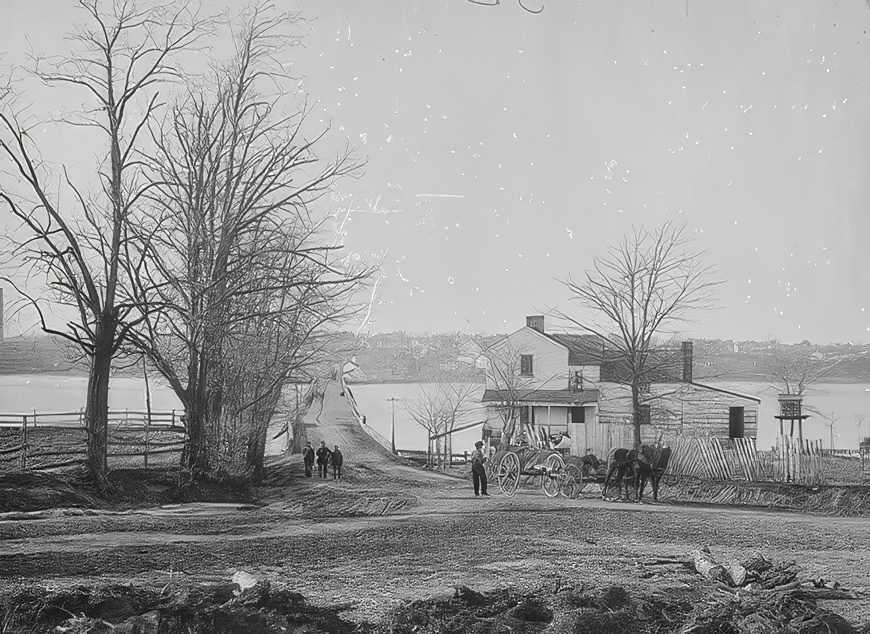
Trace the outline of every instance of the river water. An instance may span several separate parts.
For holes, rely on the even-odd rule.
[[[824,448],[830,447],[833,432],[833,446],[838,449],[857,449],[860,437],[870,436],[870,384],[833,383],[813,385],[805,395],[804,409],[811,417],[804,422],[804,439],[821,440]],[[397,398],[402,400],[395,403],[396,448],[426,450],[427,432],[412,420],[404,406],[405,402],[412,402],[420,396],[418,384],[390,384],[354,385],[352,388],[362,414],[366,415],[367,423],[384,436],[389,439],[393,404],[388,399]],[[709,384],[760,398],[758,443],[759,449],[774,445],[780,422],[773,418],[779,411],[777,396],[778,390],[766,383],[754,382],[709,382]],[[480,427],[454,434],[454,452],[473,449],[473,442],[480,438]],[[462,417],[457,426],[486,419],[484,407],[479,405]],[[475,396],[478,403],[484,387],[480,385]],[[832,417],[834,422],[832,431],[830,424]]]
[[[870,384],[842,383],[827,383],[811,386],[805,397],[805,408],[811,416],[804,423],[804,437],[811,440],[821,439],[824,447],[830,447],[832,438],[836,449],[857,449],[860,437],[870,436]],[[0,413],[12,413],[77,411],[83,407],[87,380],[85,376],[33,374],[0,375]],[[412,383],[393,384],[361,384],[351,386],[361,411],[371,426],[386,438],[390,438],[391,420],[395,411],[395,432],[397,449],[426,450],[428,433],[410,417],[405,405],[419,398],[420,385]],[[778,421],[772,417],[778,412],[777,390],[764,382],[709,382],[714,385],[760,398],[758,445],[763,448],[772,445],[778,430]],[[145,410],[145,386],[143,378],[119,377],[112,379],[110,386],[110,408],[114,410]],[[151,407],[155,410],[182,409],[179,401],[168,386],[156,379],[151,381]],[[456,427],[485,420],[485,409],[479,403],[483,390],[483,385],[476,385],[470,408],[460,418]],[[472,449],[474,441],[480,437],[480,426],[454,435],[454,453]],[[390,398],[401,399],[391,403]]]

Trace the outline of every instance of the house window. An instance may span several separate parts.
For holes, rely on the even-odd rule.
[[[646,404],[639,405],[639,411],[640,419],[639,424],[644,425],[651,425],[651,410],[650,405]]]
[[[533,355],[520,355],[520,376],[533,376]]]
[[[729,438],[744,438],[744,407],[740,406],[741,407],[729,407]]]
[[[569,411],[570,413],[570,423],[577,423],[581,424],[585,423],[585,408],[581,406],[577,407],[570,407]]]

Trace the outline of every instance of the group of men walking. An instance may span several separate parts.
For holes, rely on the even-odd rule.
[[[325,441],[322,441],[316,452],[309,441],[302,450],[302,454],[306,477],[312,477],[313,468],[316,462],[320,478],[327,478],[329,465],[332,465],[333,475],[333,479],[340,479],[343,460],[343,456],[338,444],[334,445],[334,449],[330,450],[326,445]]]
[[[334,445],[334,449],[330,450],[326,445],[325,441],[321,441],[320,446],[315,450],[312,446],[311,442],[307,442],[303,449],[302,454],[306,477],[313,477],[313,469],[316,462],[318,469],[319,478],[328,478],[328,469],[331,464],[333,473],[333,479],[340,479],[343,456],[338,444]],[[488,496],[487,487],[487,479],[485,465],[487,459],[483,449],[484,441],[477,441],[471,457],[471,472],[474,492],[475,496]]]

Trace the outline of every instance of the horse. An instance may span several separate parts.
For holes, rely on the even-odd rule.
[[[644,445],[641,449],[641,455],[639,458],[639,480],[637,484],[638,490],[638,501],[642,501],[643,493],[648,480],[652,486],[653,500],[658,502],[658,494],[660,481],[667,468],[671,454],[671,447],[654,446]]]
[[[602,489],[602,499],[608,499],[606,495],[608,489],[612,482],[616,483],[619,493],[619,499],[623,499],[622,490],[622,485],[624,481],[626,488],[625,498],[628,499],[628,479],[632,480],[635,492],[635,500],[641,503],[647,482],[651,482],[654,502],[658,500],[658,492],[660,480],[667,467],[671,452],[670,447],[655,447],[648,445],[643,445],[640,450],[621,448],[615,448],[609,453],[607,462],[608,466],[607,474]]]

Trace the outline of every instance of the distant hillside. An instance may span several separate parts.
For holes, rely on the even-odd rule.
[[[345,359],[355,355],[364,381],[372,383],[392,383],[440,380],[482,382],[485,374],[480,357],[480,345],[493,340],[492,336],[474,337],[463,333],[421,334],[394,332],[357,337],[349,333],[337,333],[335,355]],[[773,358],[786,352],[805,354],[832,368],[823,381],[832,382],[870,382],[870,345],[842,344],[815,345],[808,342],[792,345],[769,342],[694,339],[694,376],[696,380],[769,381],[769,369]],[[87,374],[84,364],[74,364],[69,344],[58,338],[46,336],[8,338],[0,342],[0,374],[45,373],[64,373]],[[135,368],[121,371],[136,373]]]
[[[779,355],[798,355],[812,359],[821,366],[829,368],[820,382],[870,382],[870,345],[834,344],[818,345],[807,342],[800,344],[783,344],[776,342],[724,342],[717,340],[695,340],[694,374],[697,380],[716,379],[736,381],[769,381],[771,366]]]
[[[64,341],[46,336],[40,337],[21,337],[7,338],[0,342],[0,374],[57,373],[71,373],[84,374],[88,371],[84,366],[74,364],[68,346]]]

